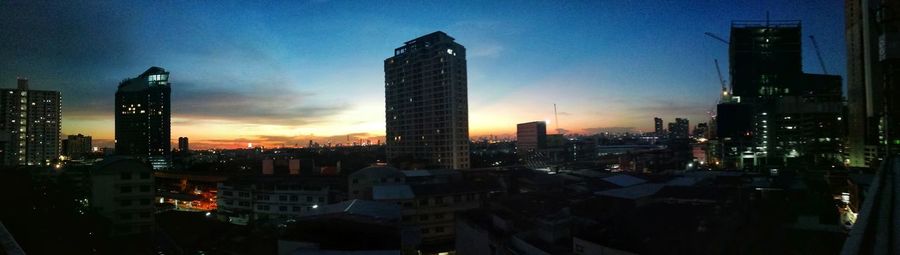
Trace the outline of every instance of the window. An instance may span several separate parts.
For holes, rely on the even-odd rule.
[[[435,232],[438,233],[443,233],[444,231],[444,227],[442,226],[438,226],[440,227],[435,227]]]
[[[149,192],[150,190],[150,186],[148,185],[144,185],[140,186],[140,191],[143,192]]]
[[[279,197],[279,201],[287,201],[288,197],[285,195],[280,195]]]
[[[132,202],[131,200],[120,200],[119,203],[119,205],[124,207],[125,206],[131,206]]]
[[[279,206],[279,211],[282,211],[283,212],[287,211],[287,206]]]
[[[301,208],[302,207],[297,206],[293,206],[292,209],[293,212],[300,212]]]
[[[307,202],[311,202],[313,201],[313,197],[309,196],[307,196],[306,199]]]
[[[124,172],[120,174],[120,179],[123,180],[130,180],[131,178],[131,174],[132,173]]]
[[[318,197],[318,202],[321,203],[325,203],[325,197]]]
[[[120,187],[120,193],[130,193],[132,192],[132,188],[129,186],[122,186],[124,187]]]
[[[139,217],[143,219],[150,218],[150,213],[146,212],[143,212],[139,214]]]
[[[435,219],[443,219],[445,217],[445,213],[436,213],[434,216]]]

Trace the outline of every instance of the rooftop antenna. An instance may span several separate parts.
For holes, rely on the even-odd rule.
[[[557,107],[555,103],[554,104],[554,114],[555,118],[556,130],[558,134],[561,133],[560,131],[558,117],[557,111]]]

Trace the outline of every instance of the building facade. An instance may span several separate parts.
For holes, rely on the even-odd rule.
[[[69,159],[82,159],[88,154],[92,152],[92,136],[85,136],[81,134],[77,135],[69,135],[66,140],[62,140],[62,146],[63,156],[65,156]]]
[[[684,118],[676,118],[674,122],[669,123],[669,138],[674,139],[686,139],[690,138],[689,129],[689,123],[688,119]]]
[[[537,151],[546,147],[547,141],[546,122],[540,121],[534,121],[536,122],[521,123],[517,125],[517,154],[522,155],[526,155]]]
[[[887,95],[900,95],[897,77],[900,72],[900,32],[900,19],[896,18],[900,12],[900,2],[883,0],[846,0],[845,5],[845,26],[847,49],[848,120],[847,153],[850,166],[861,167],[876,167],[886,154],[896,154],[900,147],[900,139],[895,130],[900,130],[900,102]]]
[[[179,152],[189,152],[190,150],[189,145],[189,141],[188,137],[179,137],[178,140],[178,148]]]
[[[170,101],[171,87],[168,81],[169,73],[164,68],[152,67],[137,77],[125,80],[119,84],[115,100],[115,122],[116,154],[134,156],[150,161],[155,169],[169,168],[171,159],[171,143],[170,139],[171,127],[171,105]]]
[[[91,182],[91,191],[90,206],[110,221],[111,226],[110,235],[115,236],[124,236],[149,233],[153,231],[155,207],[153,199],[155,195],[154,178],[151,172],[151,167],[146,163],[136,159],[127,157],[114,157],[105,159],[96,165],[94,170],[90,174]]]
[[[48,165],[59,159],[60,151],[60,143],[61,97],[59,92],[51,91],[29,90],[28,79],[18,78],[16,89],[0,89],[0,137],[2,159],[2,165],[10,166],[21,165]]]
[[[665,136],[665,131],[663,121],[664,120],[658,117],[655,117],[654,120],[654,128],[655,134],[657,137],[661,137]]]
[[[407,42],[401,47],[395,49],[394,55],[384,61],[385,81],[387,159],[389,164],[398,165],[410,162],[428,166],[434,166],[453,169],[469,169],[469,150],[467,92],[466,49],[445,33],[438,31]]]
[[[840,90],[841,76],[802,73],[801,42],[801,25],[799,21],[768,21],[732,21],[730,47],[730,63],[732,78],[732,91],[723,91],[723,101],[718,105],[717,122],[718,142],[722,145],[716,154],[727,169],[733,167],[750,170],[776,169],[788,166],[804,167],[836,165],[843,161],[843,150],[841,138],[843,130],[843,98]]]
[[[324,205],[334,201],[330,198],[330,185],[315,179],[282,176],[278,177],[271,177],[257,176],[259,177],[234,178],[218,184],[218,192],[217,207],[222,219],[233,224],[246,225],[253,221],[261,222],[276,223],[295,218],[306,212],[317,209],[319,205]]]

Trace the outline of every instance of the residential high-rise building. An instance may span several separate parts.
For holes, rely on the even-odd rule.
[[[81,134],[76,135],[69,135],[66,140],[62,140],[62,154],[70,159],[83,159],[85,155],[86,155],[92,152],[92,136],[85,136]]]
[[[188,137],[179,137],[178,140],[178,148],[179,152],[189,152],[190,150],[189,145],[189,141]]]
[[[547,139],[546,122],[542,121],[534,121],[536,122],[521,123],[517,125],[517,153],[520,155],[525,155],[546,147]]]
[[[409,41],[394,50],[394,55],[384,60],[385,83],[387,159],[389,164],[398,165],[410,163],[455,169],[469,168],[469,152],[466,57],[465,48],[445,33],[438,31]]]
[[[51,91],[29,90],[28,79],[18,78],[16,89],[0,89],[0,137],[1,152],[0,163],[7,166],[20,165],[49,165],[52,161],[59,160],[60,150],[60,125],[61,113],[60,109],[61,97],[59,91]]]
[[[138,157],[150,161],[154,169],[168,168],[171,155],[170,124],[171,109],[170,98],[171,89],[168,81],[169,73],[165,69],[158,67],[152,67],[137,77],[124,80],[119,84],[115,100],[115,125],[116,153],[120,155],[128,155]]]
[[[655,135],[658,137],[662,137],[665,135],[665,131],[663,121],[661,118],[657,117],[654,118]]]
[[[900,33],[900,19],[895,18],[900,12],[900,2],[885,0],[845,0],[845,26],[847,50],[847,100],[848,124],[847,150],[849,165],[859,167],[876,167],[886,154],[896,154],[900,148],[900,138],[895,130],[900,130],[900,100],[893,99],[890,95],[900,94],[897,78],[900,71]]]
[[[676,121],[669,123],[669,137],[672,139],[685,139],[690,138],[689,129],[689,123],[688,119],[682,118],[676,118]]]

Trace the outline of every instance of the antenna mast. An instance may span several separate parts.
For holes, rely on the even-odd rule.
[[[558,117],[557,111],[557,107],[555,103],[554,104],[554,114],[555,118],[556,128],[557,133],[561,133],[560,131]]]

